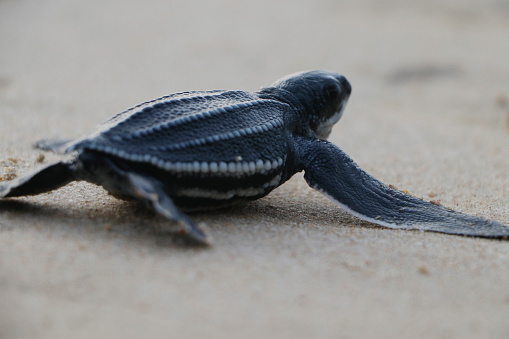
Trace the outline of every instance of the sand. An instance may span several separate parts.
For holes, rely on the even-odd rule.
[[[344,115],[330,138],[375,177],[428,200],[434,200],[458,210],[509,224],[509,86],[509,5],[500,0],[438,1],[360,1],[187,1],[18,1],[0,1],[0,177],[8,179],[58,159],[29,147],[41,138],[77,137],[117,112],[148,99],[183,90],[228,89],[255,90],[287,74],[308,69],[329,69],[346,75],[354,90]],[[113,199],[100,188],[79,182],[48,194],[0,202],[0,338],[484,338],[506,338],[509,334],[509,242],[384,229],[351,217],[307,186],[300,174],[267,197],[247,205],[214,212],[192,214],[195,221],[205,223],[216,241],[211,249],[186,248],[167,233],[167,223],[141,205]]]

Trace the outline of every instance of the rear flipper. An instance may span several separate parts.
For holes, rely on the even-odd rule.
[[[329,142],[322,140],[312,140],[299,137],[294,137],[300,151],[299,162],[305,171],[305,178],[309,185],[327,196],[348,212],[362,219],[384,226],[392,228],[414,229],[468,236],[509,239],[509,227],[497,222],[457,212],[425,201],[391,188],[360,169],[356,163],[337,147]]]
[[[50,151],[56,153],[63,153],[67,147],[67,145],[74,139],[46,139],[38,141],[32,145],[34,146],[32,147],[46,151]]]
[[[120,163],[118,164],[109,159],[98,154],[82,154],[80,156],[80,166],[84,166],[78,171],[82,175],[87,172],[83,177],[90,178],[90,173],[94,179],[89,181],[98,183],[108,190],[110,193],[124,195],[135,199],[144,202],[165,218],[177,223],[181,228],[181,233],[189,240],[200,245],[211,245],[211,239],[208,235],[174,204],[172,200],[165,190],[164,185],[161,181],[145,173],[141,174],[130,168],[128,164]]]
[[[35,195],[53,190],[63,186],[75,180],[75,164],[74,160],[69,162],[58,162],[45,167],[42,169],[32,174],[0,185],[0,198],[4,198],[31,195]]]
[[[163,188],[163,185],[155,179],[139,175],[135,173],[126,173],[130,186],[131,194],[137,199],[143,201],[153,208],[158,213],[166,218],[179,224],[182,234],[192,241],[202,245],[211,245],[211,238],[185,214],[178,209]]]

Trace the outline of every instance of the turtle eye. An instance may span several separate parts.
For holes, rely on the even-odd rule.
[[[339,121],[342,115],[351,91],[350,85],[344,77],[337,75],[333,81],[327,82],[322,89],[322,103],[320,108],[317,112],[317,114],[311,122],[311,126],[319,139],[326,139],[330,135],[333,125]]]
[[[341,113],[346,102],[349,96],[348,88],[344,89],[338,81],[334,81],[333,83],[329,83],[322,91],[323,99],[323,103],[318,113],[320,122],[329,122],[329,124],[331,120],[335,120],[332,123],[338,122],[339,118],[337,115]]]

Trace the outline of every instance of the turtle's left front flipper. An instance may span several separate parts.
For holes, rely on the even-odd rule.
[[[309,185],[327,196],[348,212],[360,218],[386,227],[408,229],[414,229],[461,235],[492,238],[509,238],[509,227],[497,222],[451,210],[422,200],[394,189],[374,178],[365,172],[347,155],[332,143],[322,140],[294,137],[298,151],[298,161],[301,167],[305,172],[305,178]]]
[[[58,162],[45,167],[32,174],[0,185],[0,198],[15,197],[20,196],[35,195],[53,190],[63,186],[69,183],[75,179],[74,173],[75,163],[73,160],[68,162]]]

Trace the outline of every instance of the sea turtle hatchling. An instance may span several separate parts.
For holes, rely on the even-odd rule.
[[[48,140],[37,143],[35,147],[56,152],[76,154],[72,160],[54,163],[31,175],[0,186],[0,197],[4,198],[39,194],[58,188],[74,180],[83,180],[102,186],[112,194],[143,201],[164,217],[179,224],[183,234],[197,243],[208,244],[210,237],[179,208],[214,208],[238,202],[261,198],[285,182],[297,172],[305,171],[304,177],[310,186],[324,194],[353,215],[373,223],[393,228],[416,229],[462,235],[496,238],[508,238],[509,227],[496,222],[454,211],[398,191],[367,174],[347,155],[336,146],[326,140],[334,124],[340,119],[351,92],[350,84],[343,76],[327,71],[310,71],[290,75],[255,93],[221,90],[184,92],[173,94],[141,104],[116,115],[85,136],[74,140]]]

